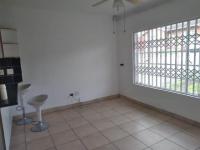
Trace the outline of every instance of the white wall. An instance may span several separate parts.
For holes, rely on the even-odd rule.
[[[4,27],[11,28],[13,25],[13,19],[11,13],[11,12],[8,6],[0,3],[0,28]]]
[[[200,17],[200,10],[199,8],[200,4],[200,0],[175,0],[171,2],[142,13],[130,16],[127,20],[127,33],[120,33],[118,37],[118,46],[120,58],[120,63],[124,63],[126,65],[120,68],[120,94],[130,97],[143,102],[166,110],[189,118],[200,122],[200,100],[193,98],[170,93],[143,87],[133,85],[132,52],[132,33],[134,32],[156,27],[163,25],[179,22],[180,21],[198,17]]]
[[[57,106],[67,105],[72,103],[68,97],[69,93],[75,91],[79,91],[81,99],[81,101],[86,101],[101,97],[107,96],[119,93],[118,81],[119,83],[118,74],[117,52],[115,36],[112,33],[112,25],[111,18],[108,16],[88,14],[86,13],[76,11],[67,11],[63,12],[59,11],[18,8],[13,8],[13,12],[15,27],[18,31],[18,38],[20,46],[20,52],[22,64],[23,76],[24,81],[32,84],[32,88],[26,97],[29,98],[39,94],[49,94],[49,99],[45,106],[47,108],[51,108]],[[28,111],[32,111],[31,107],[28,107]]]
[[[11,12],[6,6],[0,6],[0,27],[12,27],[18,29],[18,35],[23,74],[24,81],[32,84],[32,88],[26,97],[27,99],[39,94],[48,94],[49,98],[45,108],[67,105],[73,102],[68,97],[69,92],[79,91],[81,99],[81,101],[85,101],[120,93],[118,92],[119,87],[116,41],[112,33],[112,23],[109,16],[97,15],[93,15],[81,12],[67,12],[69,11],[63,12],[43,10],[17,8],[13,8]],[[9,149],[12,124],[12,108],[3,108],[1,110],[7,150]],[[28,107],[27,112],[33,111],[32,107]]]

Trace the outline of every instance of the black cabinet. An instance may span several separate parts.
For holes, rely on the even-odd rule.
[[[18,83],[22,81],[22,74],[21,67],[20,58],[1,58],[0,61],[0,84],[4,84],[6,87],[7,94],[8,100],[1,100],[0,98],[0,107],[10,106],[18,104],[17,103],[17,97]]]

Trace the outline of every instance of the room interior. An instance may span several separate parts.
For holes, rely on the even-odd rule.
[[[1,0],[0,5],[0,139],[0,150],[200,150],[200,72],[200,17],[200,0],[86,0]]]

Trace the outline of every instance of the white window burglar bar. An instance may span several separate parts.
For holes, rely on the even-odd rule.
[[[135,84],[156,88],[169,90],[174,91],[180,93],[187,94],[195,96],[200,96],[200,19],[193,20],[184,22],[161,27],[156,28],[135,33],[134,36],[134,62],[135,73],[134,71]]]

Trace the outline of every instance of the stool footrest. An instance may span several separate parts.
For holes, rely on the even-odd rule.
[[[45,122],[38,122],[38,123],[34,125],[35,126],[31,128],[31,131],[34,132],[40,132],[44,131],[48,129],[48,124]]]
[[[23,125],[28,125],[32,123],[32,119],[28,118],[23,118],[19,120],[15,123],[20,126]]]

